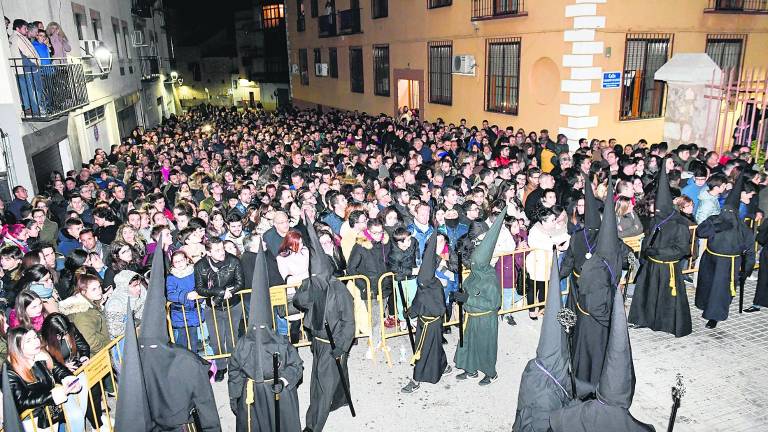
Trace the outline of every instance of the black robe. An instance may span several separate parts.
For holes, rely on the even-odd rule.
[[[185,425],[194,423],[191,411],[196,409],[203,431],[210,432],[221,431],[220,421],[212,388],[209,379],[209,363],[185,348],[171,344],[150,345],[140,339],[140,356],[152,419],[155,425],[152,431],[179,431]]]
[[[596,247],[598,229],[585,229],[583,228],[576,231],[571,237],[568,248],[563,255],[562,261],[560,265],[560,278],[562,279],[572,275],[570,288],[566,303],[567,308],[576,311],[575,301],[578,291],[578,283],[582,270],[583,265],[586,260],[586,254],[591,250],[593,254]]]
[[[679,337],[686,336],[692,332],[691,315],[680,263],[679,261],[690,254],[691,235],[687,223],[676,211],[670,218],[655,216],[645,237],[642,248],[647,254],[636,279],[636,286],[628,318],[628,322],[657,331],[663,331]],[[671,284],[674,279],[674,297]],[[655,226],[660,226],[655,235]],[[669,273],[671,265],[673,272]],[[649,244],[653,239],[653,245]]]
[[[443,316],[445,312],[444,292],[441,284],[434,277],[428,284],[419,284],[409,313],[410,317],[418,319],[415,337],[417,351],[414,357],[414,364],[413,381],[420,382],[437,383],[440,379],[448,364],[447,359],[442,343]]]
[[[322,289],[310,285],[320,283],[313,277],[304,281],[294,296],[294,304],[298,309],[306,311],[304,324],[312,338],[311,349],[313,356],[313,363],[310,387],[310,401],[306,416],[306,427],[315,432],[322,431],[330,412],[347,405],[340,378],[330,344],[326,342],[328,338],[320,316],[316,321],[314,314],[324,309],[324,317],[330,327],[337,349],[336,354],[341,355],[341,363],[345,381],[349,389],[349,380],[346,354],[350,348],[355,334],[355,326],[352,297],[344,284],[333,278],[326,281],[327,296],[314,299],[310,290]],[[314,302],[325,302],[324,305],[315,305]]]
[[[758,272],[758,279],[755,294],[753,301],[753,305],[764,307],[768,307],[768,247],[765,246],[768,245],[768,223],[762,223],[759,228],[756,238],[757,243],[761,246],[761,250],[759,258],[760,266]]]
[[[593,269],[587,274],[583,274],[578,288],[576,310],[577,319],[574,331],[573,368],[577,379],[594,387],[600,378],[608,339],[615,287],[611,280],[611,273],[603,264],[600,256],[596,255],[585,263],[584,268],[589,266]]]
[[[708,320],[722,321],[727,319],[730,305],[733,297],[738,294],[739,284],[739,278],[748,276],[754,268],[755,260],[755,235],[745,224],[735,219],[732,212],[728,211],[717,215],[711,216],[699,225],[696,232],[697,237],[707,239],[707,246],[701,257],[696,288],[695,303],[696,307],[703,311],[702,317]],[[742,253],[744,253],[746,274],[739,276],[742,263]]]
[[[635,419],[626,409],[601,403],[596,400],[578,401],[553,413],[550,417],[550,427],[552,432],[655,432],[655,428],[651,425],[643,423]]]
[[[241,432],[274,432],[274,421],[273,364],[273,353],[277,352],[279,359],[278,376],[288,382],[280,394],[279,406],[281,431],[290,432],[301,432],[297,387],[303,376],[303,363],[295,347],[291,344],[286,336],[278,335],[271,331],[262,331],[262,341],[259,347],[252,328],[238,343],[229,361],[229,379],[228,383],[230,402],[236,417],[236,431]],[[246,406],[249,381],[253,379],[253,404]],[[256,370],[258,366],[255,359],[257,355],[261,357],[261,371]],[[248,410],[250,410],[250,426],[248,422]]]

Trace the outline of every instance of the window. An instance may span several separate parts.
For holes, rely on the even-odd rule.
[[[305,31],[305,12],[303,0],[297,0],[297,32],[301,32]]]
[[[83,115],[84,119],[84,123],[86,127],[90,126],[96,123],[101,120],[105,118],[105,108],[102,104],[102,106],[97,107],[87,111]]]
[[[78,38],[80,40],[85,40],[85,29],[86,23],[84,14],[80,13],[74,13],[74,16]]]
[[[279,5],[264,5],[262,8],[262,21],[264,29],[276,28],[281,24],[284,17],[284,5],[280,4]]]
[[[747,36],[746,34],[711,34],[707,36],[706,47],[706,52],[712,59],[723,71],[730,70],[735,70],[735,78],[738,78],[743,57],[745,43]]]
[[[628,34],[626,42],[621,103],[620,120],[627,120],[663,117],[663,107],[666,84],[662,81],[657,81],[653,78],[657,70],[668,61],[671,50],[673,34]]]
[[[373,60],[374,82],[374,94],[381,96],[390,96],[390,75],[389,52],[389,45],[377,45],[373,47]]]
[[[321,63],[321,49],[316,47],[313,51],[314,62],[315,76],[319,76],[318,73],[318,67]]]
[[[526,15],[524,8],[524,0],[473,0],[472,5],[472,20],[480,20],[494,18],[514,16]]]
[[[437,8],[442,7],[449,6],[452,4],[452,0],[427,0],[427,4],[429,9]]]
[[[438,42],[431,42],[428,44],[429,66],[429,102],[434,103],[448,105],[452,104],[452,41],[440,41]]]
[[[113,30],[113,32],[115,40],[115,49],[118,59],[120,59],[124,56],[122,54],[121,43],[120,28],[118,24],[114,23],[112,24]]]
[[[351,91],[357,93],[364,93],[364,83],[363,60],[363,52],[361,47],[350,47],[349,52],[350,78]]]
[[[318,0],[310,0],[310,7],[311,17],[317,17],[318,15]]]
[[[486,111],[518,115],[519,105],[520,57],[521,42],[520,38],[505,38],[488,40],[486,55],[487,61],[486,78]]]
[[[337,52],[337,48],[329,48],[329,76],[333,78],[338,78],[338,65]]]
[[[125,57],[130,60],[131,58],[131,51],[132,43],[130,40],[130,35],[128,30],[127,23],[122,22],[122,30],[123,42]]]
[[[372,18],[374,19],[388,17],[388,0],[371,0]]]
[[[93,37],[97,40],[102,41],[102,26],[99,12],[94,10],[90,10],[91,18],[91,24],[93,32]]]
[[[307,53],[307,49],[299,49],[299,63],[300,73],[301,85],[309,85],[308,62]]]

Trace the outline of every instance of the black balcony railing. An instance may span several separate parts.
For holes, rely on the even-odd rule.
[[[328,15],[324,15],[318,16],[319,37],[332,37],[337,35],[336,20],[336,14],[330,14]]]
[[[159,57],[155,56],[145,56],[139,58],[141,77],[142,80],[154,80],[159,78],[161,72],[160,69],[160,61]]]
[[[522,16],[527,15],[524,0],[472,0],[472,21],[480,20],[518,16]]]
[[[339,34],[343,35],[347,35],[361,33],[360,10],[360,8],[344,10],[338,12]]]
[[[768,0],[708,0],[708,6],[705,10],[705,12],[716,13],[736,13],[759,14],[768,14]]]
[[[86,85],[87,81],[81,63],[68,63],[63,59],[40,59],[40,66],[27,59],[13,58],[10,62],[10,66],[15,76],[22,105],[22,120],[33,121],[48,121],[88,104],[89,100]]]

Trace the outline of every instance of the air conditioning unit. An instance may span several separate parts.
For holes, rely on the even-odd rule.
[[[315,65],[315,74],[318,76],[328,76],[328,64],[323,63],[319,63]]]
[[[143,31],[139,30],[134,30],[131,35],[133,47],[142,47],[147,46],[147,45],[144,39],[144,35]]]
[[[453,56],[452,67],[452,73],[456,74],[467,75],[474,75],[476,65],[474,56],[470,55],[457,55]]]
[[[81,40],[80,45],[82,57],[88,58],[93,57],[96,49],[101,45],[101,41],[97,40]]]

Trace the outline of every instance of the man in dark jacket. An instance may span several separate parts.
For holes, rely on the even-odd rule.
[[[237,306],[241,299],[239,293],[244,287],[244,276],[241,264],[237,257],[226,252],[222,241],[217,238],[211,238],[206,248],[209,255],[199,260],[194,266],[195,284],[195,292],[204,297],[210,297],[209,306],[206,310],[206,321],[211,336],[211,340],[215,354],[226,354],[232,351],[237,341],[239,324],[242,317],[242,308]],[[216,375],[216,381],[222,381],[227,368],[220,368]]]
[[[21,221],[23,219],[22,212],[24,210],[31,210],[31,206],[27,200],[28,196],[28,193],[25,187],[19,185],[13,188],[14,199],[8,204],[7,210],[14,215],[17,221]]]
[[[388,271],[386,264],[390,249],[389,240],[388,236],[385,232],[381,221],[377,219],[369,219],[366,229],[358,236],[357,240],[350,253],[347,270],[348,274],[355,275],[363,275],[367,276],[371,284],[371,289],[377,286],[380,276]],[[358,279],[356,282],[363,299],[367,298],[367,287],[363,281]],[[391,285],[387,290],[391,293]]]

